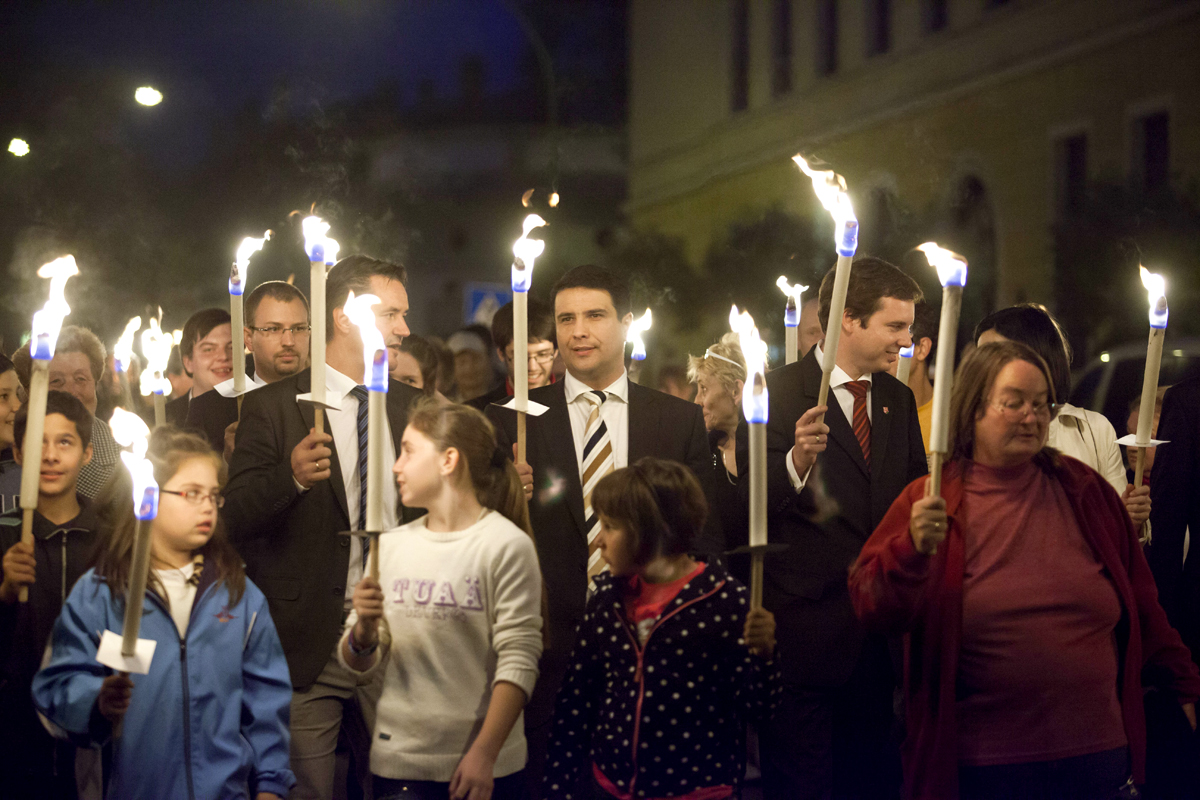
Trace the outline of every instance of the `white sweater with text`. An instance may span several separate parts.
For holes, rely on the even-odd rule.
[[[487,510],[478,522],[464,530],[448,533],[430,532],[423,518],[380,535],[380,578],[392,643],[383,661],[384,676],[370,752],[370,767],[373,774],[388,778],[448,782],[482,726],[496,680],[512,682],[530,696],[538,675],[538,661],[542,651],[541,578],[535,547],[529,536],[499,513]],[[526,759],[523,718],[519,718],[504,744],[494,767],[495,778],[521,771]],[[348,635],[358,617],[352,611],[343,638]],[[377,651],[374,670],[380,667],[380,655]]]

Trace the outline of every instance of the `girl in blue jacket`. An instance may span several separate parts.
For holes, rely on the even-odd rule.
[[[151,436],[148,455],[160,488],[159,512],[151,527],[152,559],[139,638],[157,641],[148,675],[117,676],[95,660],[103,631],[121,632],[134,542],[132,498],[128,499],[92,569],[83,575],[72,590],[53,631],[51,659],[33,680],[33,698],[42,714],[77,744],[96,746],[111,740],[114,724],[123,719],[123,732],[115,740],[106,797],[245,798],[264,800],[286,796],[295,781],[289,766],[288,726],[291,685],[285,658],[263,594],[245,576],[241,561],[226,538],[218,515],[223,462],[203,438],[171,428],[160,428]]]

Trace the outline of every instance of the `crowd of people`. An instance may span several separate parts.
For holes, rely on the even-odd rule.
[[[937,312],[900,268],[871,256],[854,261],[842,319],[831,319],[832,269],[801,309],[797,362],[768,372],[767,486],[770,540],[759,606],[750,593],[748,427],[740,405],[748,367],[732,333],[659,375],[660,392],[632,380],[624,356],[633,303],[624,275],[580,265],[528,305],[528,397],[546,410],[520,419],[510,408],[516,352],[512,305],[442,341],[410,332],[407,272],[402,266],[356,254],[338,261],[326,278],[324,421],[304,399],[312,389],[309,298],[292,284],[267,281],[245,296],[243,320],[209,308],[189,317],[170,370],[174,394],[147,450],[160,491],[140,637],[157,643],[147,674],[115,673],[96,660],[103,631],[122,631],[136,535],[131,484],[107,418],[117,403],[149,416],[90,330],[68,324],[54,349],[41,455],[23,452],[31,364],[27,347],[0,359],[0,720],[0,783],[4,797],[713,799],[741,796],[751,777],[767,799],[1200,797],[1195,705],[1200,696],[1200,574],[1187,531],[1200,523],[1200,377],[1161,392],[1153,481],[1133,487],[1112,425],[1101,415],[1070,405],[1070,349],[1052,314],[1033,303],[1000,310],[979,321],[954,376],[937,370]],[[367,396],[362,338],[344,309],[350,293],[375,295],[375,320],[389,352],[384,449],[394,480],[383,502],[381,531],[367,531]],[[948,458],[939,495],[927,490],[933,384],[953,380]],[[231,324],[243,325],[251,390],[238,401],[215,390],[233,371]],[[33,543],[21,541],[21,470],[39,469]],[[841,327],[827,405],[817,404],[829,326]],[[900,349],[914,348],[906,384],[895,377]]]

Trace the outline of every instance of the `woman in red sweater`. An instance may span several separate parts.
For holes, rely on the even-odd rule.
[[[1053,386],[1046,363],[1025,345],[1009,342],[981,347],[960,367],[951,401],[950,460],[944,474],[942,497],[925,497],[925,477],[911,484],[897,500],[863,549],[849,576],[850,593],[859,617],[872,628],[905,634],[907,734],[904,748],[906,798],[1115,798],[1128,782],[1142,783],[1146,767],[1143,686],[1173,695],[1194,731],[1200,677],[1177,633],[1168,625],[1132,524],[1117,494],[1097,472],[1044,446],[1054,408]]]

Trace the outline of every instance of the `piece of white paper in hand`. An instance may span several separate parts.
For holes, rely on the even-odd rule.
[[[322,408],[326,410],[340,410],[341,407],[339,403],[328,398],[323,402],[313,400],[311,392],[296,395],[296,399],[298,404]]]
[[[540,416],[550,409],[546,406],[529,399],[526,413],[531,416]],[[508,401],[502,404],[498,404],[500,407],[509,409],[516,410],[516,397],[510,397]]]
[[[133,656],[126,657],[121,654],[123,635],[106,630],[102,635],[96,658],[98,662],[120,672],[136,674],[148,674],[157,643],[156,640],[144,639],[137,639],[136,651]]]
[[[268,384],[255,376],[247,376],[247,380],[244,386],[244,390],[240,393],[235,390],[233,377],[218,384],[213,388],[222,396],[229,398],[233,398],[262,387]]]
[[[1163,444],[1168,443],[1168,440],[1162,440],[1152,439],[1148,442],[1144,444],[1138,444],[1136,434],[1129,434],[1116,440],[1117,444],[1130,447],[1145,447],[1149,448],[1156,447]]]

